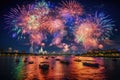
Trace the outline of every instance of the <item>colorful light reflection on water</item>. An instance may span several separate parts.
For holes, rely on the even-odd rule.
[[[19,57],[21,56],[14,57],[10,57],[6,56],[8,57],[0,57],[1,68],[0,75],[4,75],[2,77],[3,80],[113,80],[115,74],[120,73],[115,71],[117,66],[117,69],[119,72],[120,70],[118,67],[120,67],[119,62],[116,63],[114,62],[110,59],[97,58],[87,57],[74,57],[66,56],[68,57],[62,56],[57,56],[57,58],[61,59],[65,59],[70,61],[70,63],[69,65],[61,64],[60,61],[56,61],[55,58],[48,57],[48,59],[44,58],[47,56],[25,56]],[[82,62],[86,62],[87,61],[94,61],[100,64],[100,67],[98,68],[88,67],[83,65]],[[39,68],[40,61],[41,62],[42,62],[45,61],[49,62],[50,68],[49,66],[49,70],[44,71]],[[77,62],[73,60],[77,59],[79,59],[78,58],[82,60],[81,62]],[[28,62],[24,63],[25,58],[28,58]],[[15,62],[16,59],[19,59],[20,61],[19,63]],[[27,63],[30,61],[32,61],[35,63],[31,64]],[[120,77],[118,76],[116,75],[116,77]],[[111,74],[110,72],[111,70]]]

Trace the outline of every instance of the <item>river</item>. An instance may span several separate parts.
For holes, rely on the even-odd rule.
[[[88,57],[68,56],[59,56],[51,57],[49,56],[46,60],[46,56],[0,56],[0,80],[120,80],[120,59],[117,59],[117,61],[113,61],[112,58],[103,58],[97,57],[98,58]],[[45,70],[45,71],[39,68],[39,66],[40,62],[44,62],[44,61],[49,63],[49,70]],[[84,63],[82,62],[94,62],[99,64],[99,67],[86,66],[82,64]],[[56,58],[62,60],[66,60],[70,62],[70,64],[63,64],[59,61],[56,60]],[[29,61],[33,61],[34,62],[33,64],[29,64]],[[76,59],[80,59],[81,61],[79,62],[75,61]],[[24,61],[27,57],[27,62],[24,62]],[[19,62],[16,62],[16,59],[19,59]]]

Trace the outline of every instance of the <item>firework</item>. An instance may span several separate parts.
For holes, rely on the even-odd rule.
[[[98,29],[99,28],[98,32],[101,32],[101,36],[100,34],[99,39],[100,40],[110,39],[108,38],[111,36],[113,28],[115,25],[112,23],[114,23],[112,19],[110,19],[108,15],[105,15],[105,14],[101,12],[101,13],[96,12],[94,17],[91,17],[91,21],[97,24]]]
[[[46,16],[49,12],[49,7],[48,9],[47,3],[46,3],[42,1],[43,2],[33,3],[35,4],[30,4],[26,6],[21,6],[23,7],[18,6],[17,8],[11,9],[10,16],[7,16],[10,22],[12,30],[16,32],[18,33],[16,34],[23,34],[21,35],[26,34],[31,34],[36,32],[36,33],[42,30],[43,30],[44,24],[48,18],[48,16]]]
[[[102,40],[107,39],[109,38],[112,31],[112,27],[115,25],[112,24],[112,20],[110,19],[102,13],[98,14],[96,13],[94,17],[90,16],[90,17],[82,21],[84,22],[80,23],[80,27],[79,25],[75,30],[75,34],[76,40],[74,40],[78,43],[82,43],[85,48],[85,49],[96,48],[101,47],[100,45],[99,47],[100,41],[104,41]]]
[[[60,31],[54,35],[54,37],[52,41],[51,45],[55,45],[58,46],[62,44],[63,37],[66,35],[66,31],[64,30],[62,30]]]
[[[69,45],[65,44],[64,43],[63,50],[65,52],[69,51]]]
[[[90,15],[86,17],[84,16],[83,15],[83,7],[77,1],[73,0],[68,0],[70,1],[64,1],[61,3],[61,7],[57,7],[57,9],[46,2],[44,1],[39,2],[35,2],[35,3],[22,6],[17,6],[17,8],[11,9],[8,16],[7,17],[7,23],[11,24],[10,25],[10,27],[13,32],[12,38],[13,37],[17,37],[18,35],[18,39],[24,38],[25,40],[25,35],[27,35],[31,44],[32,45],[36,44],[40,46],[46,46],[47,39],[51,38],[49,41],[50,46],[56,45],[58,48],[62,48],[65,52],[71,49],[72,50],[78,50],[78,46],[84,46],[84,48],[88,50],[89,49],[98,48],[102,49],[104,47],[101,41],[106,42],[107,45],[107,43],[111,34],[114,25],[112,19],[109,19],[109,16],[104,15],[106,14],[96,12],[94,15]]]
[[[68,1],[62,1],[60,5],[60,6],[62,6],[57,8],[57,13],[58,13],[60,18],[63,20],[64,24],[67,28],[66,28],[68,33],[71,34],[72,34],[72,33],[74,30],[76,18],[79,18],[77,17],[82,16],[83,12],[83,8],[80,4],[80,3],[74,0],[70,0]]]
[[[69,16],[67,15],[71,16],[82,15],[83,13],[83,9],[81,5],[77,2],[74,0],[71,0],[67,1],[62,1],[61,7],[62,6],[60,9],[60,14],[64,17],[65,16]]]
[[[93,22],[93,24],[90,22],[85,22],[83,23],[76,29],[75,33],[77,40],[78,44],[80,41],[84,46],[85,48],[89,47],[94,46],[95,47],[97,43],[96,42],[95,38],[93,38],[97,35],[93,32],[96,32],[98,28],[97,27]],[[97,38],[97,37],[96,36],[96,38]],[[92,46],[90,46],[90,45],[91,45]]]
[[[54,20],[51,20],[49,25],[51,25],[47,27],[49,28],[47,28],[51,34],[56,32],[64,30],[64,26],[65,27],[62,20],[58,19]]]
[[[11,27],[13,32],[14,31],[13,37],[17,37],[18,35],[18,39],[23,38],[24,35],[28,34],[28,35],[30,39],[30,43],[32,44],[36,44],[40,45],[43,40],[46,39],[45,31],[48,27],[49,26],[48,24],[50,20],[49,15],[49,13],[50,11],[46,2],[42,1],[43,2],[35,2],[34,4],[30,4],[26,6],[18,6],[17,8],[11,9],[10,16],[8,14],[7,18],[8,16],[8,20],[11,26],[10,29]]]

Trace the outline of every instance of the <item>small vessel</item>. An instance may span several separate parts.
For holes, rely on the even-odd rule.
[[[80,59],[76,59],[73,61],[80,62],[82,61]]]
[[[67,60],[61,60],[60,62],[63,64],[69,65],[71,63]]]
[[[24,62],[26,63],[28,60],[28,58],[25,58]]]
[[[54,59],[57,61],[60,61],[60,59],[58,58]]]
[[[39,68],[43,69],[44,70],[48,70],[49,68],[49,63],[47,62],[42,62],[39,64]]]
[[[48,59],[48,57],[44,58],[47,59]]]
[[[28,60],[24,60],[25,64],[27,61]]]
[[[99,64],[97,63],[93,63],[83,62],[83,65],[86,66],[98,68],[99,66]]]
[[[26,61],[28,58],[25,58]]]
[[[90,62],[97,62],[94,60],[85,60],[83,61]]]
[[[35,63],[32,61],[27,62],[30,64],[31,64]]]
[[[53,55],[51,58],[55,58]]]

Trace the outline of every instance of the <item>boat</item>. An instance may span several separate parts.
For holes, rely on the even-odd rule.
[[[83,65],[86,66],[98,68],[99,66],[99,64],[97,63],[92,63],[88,62],[90,63],[86,62],[83,62]]]
[[[53,55],[51,58],[55,58]]]
[[[85,60],[83,61],[90,62],[97,62],[94,60]]]
[[[27,61],[28,60],[24,60],[25,64]]]
[[[24,62],[26,63],[28,60],[28,58],[25,58]]]
[[[71,63],[67,60],[61,60],[60,62],[63,64],[69,65]]]
[[[58,58],[54,59],[57,61],[60,61],[60,59]]]
[[[31,64],[35,63],[32,61],[27,62],[30,64]]]
[[[80,62],[82,61],[80,59],[76,59],[73,61]]]
[[[49,68],[49,63],[47,62],[42,62],[39,64],[39,68],[43,69],[44,70],[48,70]]]
[[[48,59],[48,57],[44,58],[47,59]]]

